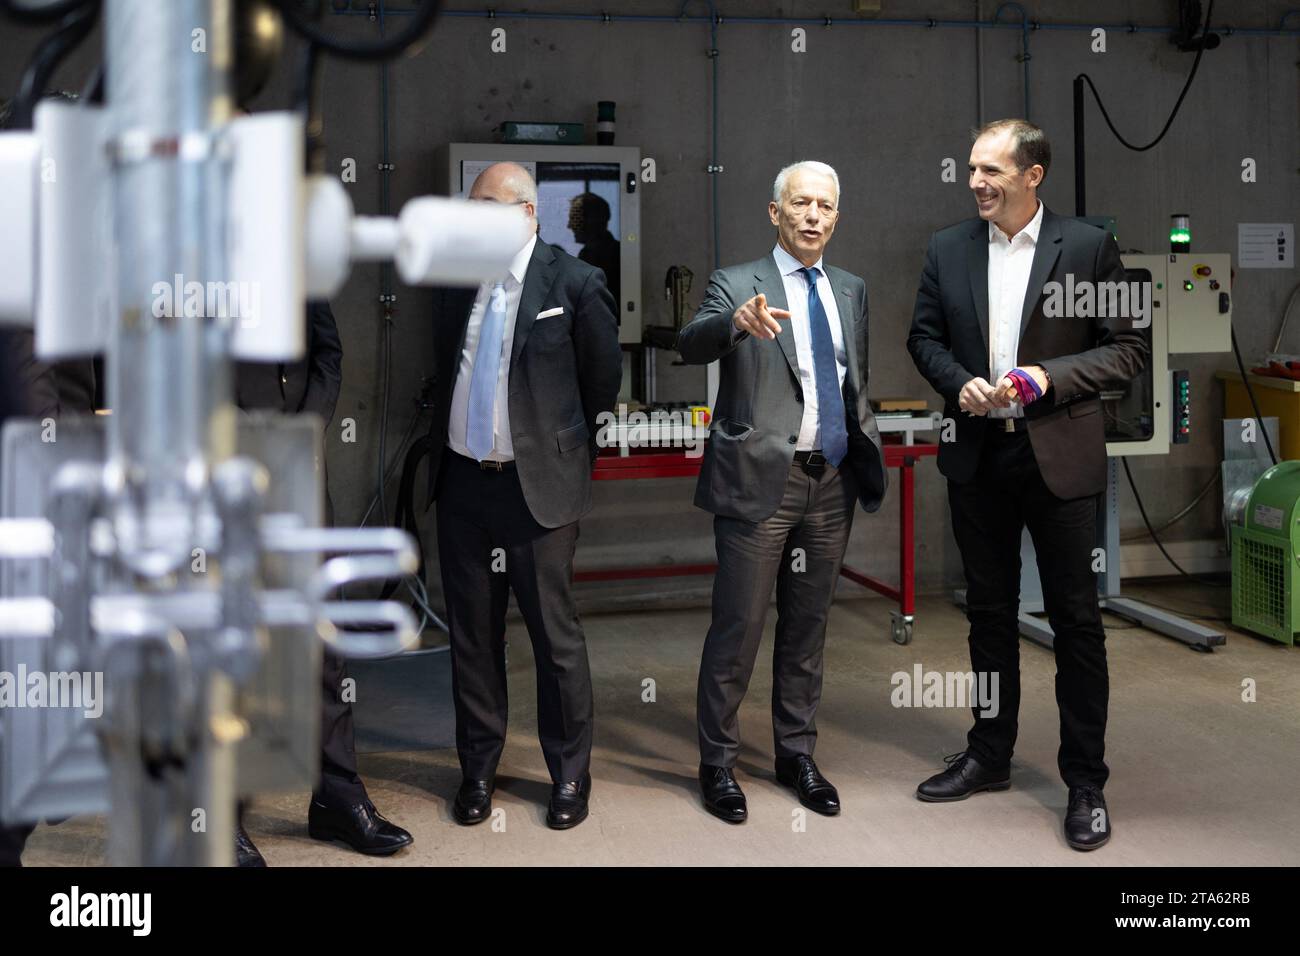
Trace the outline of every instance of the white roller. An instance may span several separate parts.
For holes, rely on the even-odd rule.
[[[436,197],[418,197],[405,204],[399,217],[400,237],[395,257],[397,269],[403,281],[411,285],[472,285],[501,276],[513,258],[528,240],[531,224],[519,207]]]
[[[0,132],[0,222],[4,224],[0,231],[0,324],[13,324],[30,327],[34,320],[37,274],[38,204],[40,153],[39,142],[34,133],[22,132]]]
[[[105,351],[110,327],[110,235],[107,204],[110,175],[105,148],[105,114],[100,108],[47,99],[37,105],[34,115],[35,134],[41,145],[39,204],[38,292],[36,296],[36,352],[42,359],[58,359]]]
[[[265,112],[232,120],[226,132],[233,150],[228,188],[229,218],[229,280],[239,292],[240,315],[232,320],[231,355],[238,359],[269,362],[298,360],[305,352],[305,288],[303,130],[301,118],[290,112]]]
[[[345,282],[350,272],[350,254],[349,231],[353,218],[353,203],[337,177],[316,175],[309,178],[306,189],[307,194],[305,220],[305,292],[308,299],[327,299],[332,297]]]

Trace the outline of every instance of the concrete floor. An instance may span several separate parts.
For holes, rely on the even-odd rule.
[[[455,826],[447,806],[459,777],[454,751],[365,755],[360,766],[380,811],[415,834],[415,846],[388,860],[372,860],[306,837],[306,794],[259,798],[247,826],[272,866],[280,865],[649,864],[1085,865],[1300,864],[1300,820],[1293,807],[1300,784],[1300,651],[1230,630],[1227,646],[1207,655],[1108,616],[1111,703],[1107,758],[1113,774],[1106,792],[1116,833],[1110,845],[1090,855],[1069,850],[1059,830],[1066,792],[1056,773],[1057,723],[1050,652],[1023,644],[1023,702],[1012,790],[950,805],[922,804],[913,795],[916,783],[942,766],[942,755],[962,749],[969,710],[893,708],[890,675],[922,663],[925,670],[968,670],[964,617],[940,594],[921,599],[913,644],[898,647],[888,637],[890,603],[874,598],[839,600],[831,619],[817,759],[824,772],[838,787],[845,810],[834,820],[807,813],[806,828],[797,829],[798,802],[773,778],[769,716],[771,625],[741,717],[746,743],[738,770],[751,807],[747,825],[731,827],[707,815],[697,798],[694,704],[699,651],[709,614],[702,609],[585,615],[598,707],[591,818],[573,831],[554,833],[543,824],[548,781],[536,739],[531,653],[520,623],[511,622],[511,730],[494,805],[504,810],[504,828]],[[86,817],[36,831],[24,861],[32,865],[94,865],[103,861],[103,821]],[[1226,591],[1176,584],[1132,588],[1129,593],[1210,616],[1226,614]],[[1256,681],[1258,701],[1242,702],[1243,679]],[[642,680],[656,681],[656,702],[642,702]]]

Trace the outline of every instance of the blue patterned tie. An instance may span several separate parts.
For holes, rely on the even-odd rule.
[[[818,271],[814,266],[801,269],[808,283],[808,312],[819,415],[819,423],[822,454],[833,467],[838,467],[847,453],[847,437],[844,401],[841,391],[834,345],[827,313],[821,303],[817,289]]]
[[[493,286],[486,304],[475,355],[469,394],[466,436],[466,446],[475,459],[481,461],[492,451],[494,444],[494,411],[506,322],[507,298],[503,282],[497,282]]]

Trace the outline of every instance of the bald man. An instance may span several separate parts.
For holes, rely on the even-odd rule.
[[[478,287],[434,290],[435,415],[431,430],[431,474],[435,476],[439,557],[450,631],[457,747],[464,778],[453,802],[453,817],[468,826],[489,817],[494,780],[505,742],[507,709],[504,614],[512,590],[533,645],[536,666],[538,733],[553,786],[546,821],[554,829],[569,829],[586,819],[591,786],[592,692],[584,635],[570,592],[579,518],[591,508],[590,474],[596,453],[596,416],[617,402],[622,367],[615,304],[602,271],[541,240],[536,233],[537,187],[525,168],[502,162],[484,170],[472,186],[470,200],[521,206],[534,227],[505,274]]]

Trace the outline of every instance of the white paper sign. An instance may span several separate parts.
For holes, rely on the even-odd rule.
[[[467,197],[474,182],[483,171],[501,160],[489,160],[481,161],[463,160],[462,165],[462,179],[460,193],[461,198]],[[523,161],[516,163],[526,169],[531,177],[536,181],[536,162]]]
[[[1267,268],[1290,269],[1294,267],[1295,228],[1293,223],[1238,223],[1238,267],[1243,268]]]

